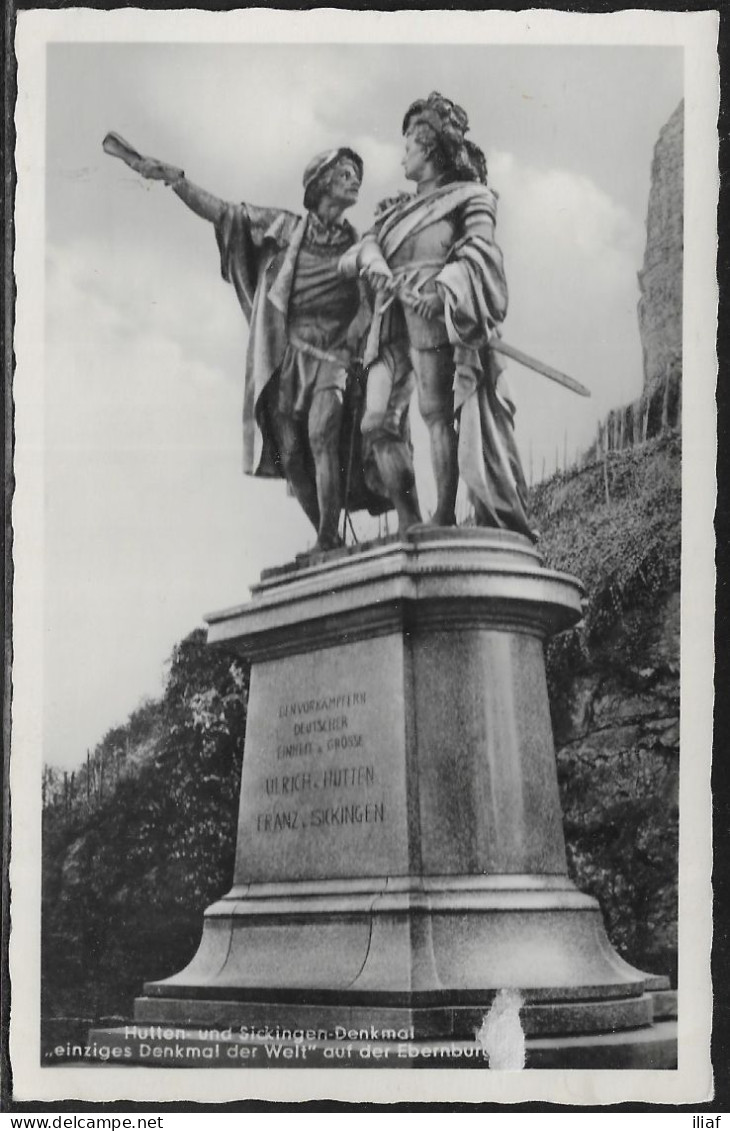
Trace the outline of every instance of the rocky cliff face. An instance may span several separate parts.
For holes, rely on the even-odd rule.
[[[639,324],[644,356],[644,390],[649,396],[681,362],[682,350],[683,242],[683,177],[684,105],[682,101],[661,131],[654,152],[647,217],[647,240],[643,266],[638,276],[641,295],[638,307]]]
[[[589,605],[580,627],[553,640],[547,650],[548,675],[569,865],[577,886],[599,898],[612,942],[631,963],[651,972],[676,976],[677,826],[678,813],[681,451],[678,435],[667,435],[628,450],[613,453],[608,468],[595,464],[556,478],[536,488],[533,513],[542,534],[539,547],[548,565],[579,576],[586,587]]]
[[[603,452],[622,450],[673,430],[681,430],[682,334],[683,286],[683,233],[684,105],[682,101],[661,131],[654,151],[646,226],[647,238],[643,265],[638,275],[640,293],[638,316],[643,352],[644,384],[642,396],[631,404],[612,410],[599,428],[597,442],[585,455],[587,463]]]

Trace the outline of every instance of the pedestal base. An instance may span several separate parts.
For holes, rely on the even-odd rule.
[[[147,1023],[185,1025],[200,1020],[217,1027],[242,1023],[265,1002],[266,1021],[291,1029],[308,1013],[318,1027],[353,1026],[371,1025],[376,1014],[399,1027],[417,1023],[417,1036],[469,1036],[500,990],[518,989],[530,1004],[526,1032],[589,1032],[651,1023],[645,989],[665,986],[626,964],[609,945],[596,901],[578,892],[565,877],[490,876],[410,879],[259,885],[233,892],[206,912],[203,940],[193,963],[178,975],[145,986],[146,996],[137,1000],[134,1019]]]
[[[407,1041],[445,1040],[469,1045],[501,990],[521,994],[520,1022],[534,1067],[570,1067],[607,1057],[604,1067],[670,1065],[671,1030],[653,1025],[658,1013],[671,1011],[666,982],[631,968],[608,942],[597,902],[576,890],[567,874],[543,657],[544,636],[574,623],[581,615],[581,590],[576,580],[544,569],[530,543],[518,535],[472,530],[422,532],[400,542],[326,559],[308,567],[273,573],[256,588],[250,604],[210,618],[210,642],[224,643],[252,661],[235,876],[232,891],[206,912],[200,950],[186,970],[147,986],[135,1009],[135,1025],[225,1030],[278,1029],[312,1029],[324,1051],[340,1031],[407,1032]],[[390,1066],[433,1067],[422,1054],[393,1057]]]

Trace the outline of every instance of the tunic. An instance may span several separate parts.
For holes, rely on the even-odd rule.
[[[450,346],[453,358],[453,404],[458,423],[459,472],[472,494],[480,523],[514,530],[533,536],[526,512],[526,485],[513,434],[514,405],[509,396],[497,356],[489,347],[490,338],[497,335],[507,311],[508,295],[501,252],[495,242],[496,195],[484,185],[454,181],[391,206],[378,219],[373,229],[341,259],[340,270],[350,276],[383,259],[399,284],[412,294],[437,289],[444,302],[444,319],[423,319],[409,305],[391,296],[378,296],[364,360],[367,366],[382,357],[385,345],[399,352],[413,348],[423,352]]]
[[[357,240],[355,231],[347,221],[326,230],[316,216],[301,217],[283,210],[242,204],[226,205],[216,225],[216,237],[220,253],[222,277],[233,285],[250,328],[244,382],[243,427],[244,472],[251,475],[284,477],[274,428],[268,417],[265,393],[273,378],[279,379],[278,410],[305,417],[315,391],[329,387],[344,390],[350,356],[345,344],[347,330],[360,305],[358,284],[337,274],[338,257]]]

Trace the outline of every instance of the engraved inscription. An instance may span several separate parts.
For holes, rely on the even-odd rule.
[[[331,711],[366,704],[366,693],[362,691],[300,701],[279,705],[279,718],[296,717],[304,715],[325,713]]]
[[[294,724],[293,731],[295,737],[316,734],[326,734],[335,731],[345,730],[348,729],[348,720],[347,716],[339,716],[326,718],[319,717],[307,722],[298,722]]]
[[[351,730],[351,722],[362,727],[362,718],[357,708],[371,707],[366,691],[352,691],[280,703],[277,710],[278,721],[275,754],[277,763],[293,759],[309,759],[301,767],[280,767],[286,772],[270,773],[262,780],[262,793],[269,806],[255,815],[255,830],[260,835],[287,833],[309,828],[331,828],[379,823],[385,821],[385,803],[381,795],[374,798],[367,793],[380,783],[373,763],[332,765],[332,756],[341,753],[367,753],[364,733]],[[300,795],[308,795],[315,802],[314,793],[346,791],[351,795],[338,802],[306,808],[298,804]],[[299,806],[284,808],[289,802]]]
[[[256,829],[258,833],[275,833],[310,827],[336,827],[383,822],[385,818],[385,802],[376,802],[363,804],[355,803],[344,805],[315,808],[303,814],[298,810],[273,810],[256,814]]]
[[[283,744],[278,745],[276,754],[277,760],[311,755],[313,751],[313,746],[311,742],[302,743],[297,741],[297,743]]]
[[[322,788],[332,788],[336,789],[354,786],[369,786],[375,783],[375,770],[372,765],[356,766],[357,767],[339,768],[331,768],[324,771],[322,783]]]
[[[295,793],[312,788],[312,774],[303,772],[298,774],[269,777],[265,781],[265,791],[268,796],[274,796]]]
[[[257,814],[257,832],[278,832],[286,829],[293,830],[298,827],[299,817],[299,812],[296,810],[288,810],[284,811],[274,811]]]
[[[268,796],[277,796],[291,794],[313,789],[335,789],[373,785],[375,781],[375,768],[371,765],[331,768],[320,773],[302,772],[289,775],[268,776],[265,781],[265,791]]]
[[[336,826],[351,824],[383,822],[385,818],[385,803],[355,804],[312,810],[310,814],[310,822],[313,827],[324,825]]]

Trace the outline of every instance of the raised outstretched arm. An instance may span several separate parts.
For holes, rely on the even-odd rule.
[[[180,178],[172,182],[172,187],[177,196],[194,212],[201,217],[214,223],[218,222],[226,206],[226,202],[186,179],[182,173]]]
[[[205,190],[186,179],[183,170],[154,158],[142,156],[118,134],[110,133],[105,136],[103,144],[104,151],[119,158],[146,179],[161,180],[172,188],[184,203],[196,214],[216,224],[226,207],[226,203]]]

